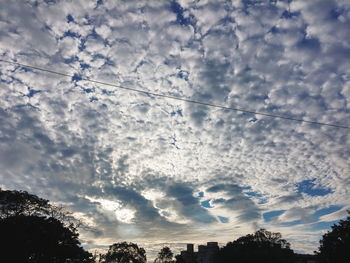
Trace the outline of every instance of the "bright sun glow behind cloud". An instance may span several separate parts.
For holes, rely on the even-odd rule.
[[[117,209],[115,212],[116,218],[120,221],[124,223],[132,223],[132,219],[133,220],[135,215],[135,211],[127,208],[120,208],[122,209]]]
[[[123,207],[122,203],[118,201],[114,201],[110,200],[94,198],[86,196],[84,197],[91,201],[99,203],[103,209],[114,212],[116,219],[117,219],[121,222],[130,224],[131,222],[132,224],[135,215],[135,211],[131,209]]]

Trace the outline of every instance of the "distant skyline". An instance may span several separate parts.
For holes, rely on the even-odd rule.
[[[62,205],[91,227],[80,231],[81,243],[88,249],[103,249],[115,242],[127,240],[146,248],[149,260],[166,244],[176,253],[188,243],[202,244],[216,240],[221,245],[261,228],[281,233],[296,252],[311,253],[318,248],[320,237],[334,223],[345,217],[349,206],[350,172],[350,130],[309,124],[214,108],[137,93],[81,80],[87,78],[150,92],[252,111],[350,127],[350,2],[339,0],[292,1],[287,0],[157,1],[12,1],[0,2],[0,59],[22,63],[73,75],[69,78],[0,62],[0,188],[24,190]]]

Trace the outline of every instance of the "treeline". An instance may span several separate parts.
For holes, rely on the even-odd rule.
[[[36,263],[146,263],[146,250],[133,243],[124,242],[112,244],[106,253],[94,255],[83,248],[80,243],[78,229],[80,222],[61,207],[52,205],[49,201],[23,191],[9,190],[0,189],[0,248],[1,262]],[[282,263],[296,262],[297,258],[290,245],[279,233],[274,233],[261,229],[254,233],[239,238],[227,244],[219,250],[214,259],[215,263],[224,263],[241,262],[250,263],[257,262]],[[319,262],[323,263],[348,262],[350,254],[350,215],[346,220],[342,220],[337,224],[333,225],[331,230],[324,234],[320,242],[319,250],[315,253]],[[169,247],[162,247],[154,263],[186,263],[185,259],[180,255],[175,256]]]

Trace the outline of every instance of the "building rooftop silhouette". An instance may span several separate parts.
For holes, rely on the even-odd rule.
[[[182,251],[181,250],[180,256],[182,260],[182,262],[187,263],[214,263],[215,259],[215,257],[219,251],[220,249],[218,245],[218,242],[207,242],[207,245],[198,245],[198,251],[194,251],[194,244],[187,244],[187,249]],[[318,263],[319,261],[316,255],[302,254],[295,254],[295,263]]]
[[[218,242],[207,242],[207,245],[200,245],[198,246],[198,250],[196,253],[194,250],[194,244],[187,244],[187,250],[181,251],[180,255],[182,259],[185,263],[213,263],[216,255],[219,251],[219,249]]]

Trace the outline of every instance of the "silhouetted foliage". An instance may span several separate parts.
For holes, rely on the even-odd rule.
[[[154,262],[157,263],[173,263],[176,261],[173,258],[173,254],[170,248],[168,247],[163,247],[160,252],[159,252],[157,257]]]
[[[260,229],[253,234],[249,234],[245,236],[241,237],[236,240],[232,242],[227,243],[227,245],[220,250],[215,262],[226,263],[237,262],[252,263],[258,262],[262,263],[266,262],[271,263],[286,263],[294,261],[294,253],[290,248],[290,244],[286,240],[282,239],[281,233],[274,233],[267,231],[264,229]]]
[[[101,258],[103,258],[102,262],[105,263],[144,263],[147,261],[146,258],[146,253],[144,249],[133,243],[121,242],[123,243],[116,243],[110,246],[108,252]]]
[[[4,218],[13,216],[24,215],[43,215],[47,216],[50,212],[50,208],[49,201],[28,193],[24,191],[8,190],[4,190],[0,189],[0,218]]]
[[[322,239],[320,241],[320,245],[318,255],[322,263],[345,262],[350,259],[350,210],[348,210],[349,216],[344,220],[340,220],[338,224],[334,224],[331,228],[332,230],[323,235]]]
[[[9,190],[4,190],[0,189],[0,237],[1,259],[10,262],[43,263],[56,263],[77,262],[82,263],[89,262],[94,262],[90,253],[85,251],[80,245],[76,226],[69,213],[65,212],[62,208],[50,204],[49,201],[23,191]]]
[[[4,262],[48,263],[56,263],[75,262],[80,263],[89,262],[93,262],[92,255],[81,247],[78,238],[78,234],[75,229],[67,228],[58,220],[51,217],[47,218],[39,216],[32,216],[19,215],[4,218],[0,220],[0,239],[1,257]]]
[[[4,218],[22,215],[29,216],[39,216],[52,217],[57,219],[64,223],[68,227],[72,226],[75,227],[79,225],[80,223],[72,217],[70,213],[66,211],[61,207],[50,204],[48,200],[43,199],[35,195],[29,193],[25,191],[9,190],[2,190],[0,187],[0,219],[4,219]]]

